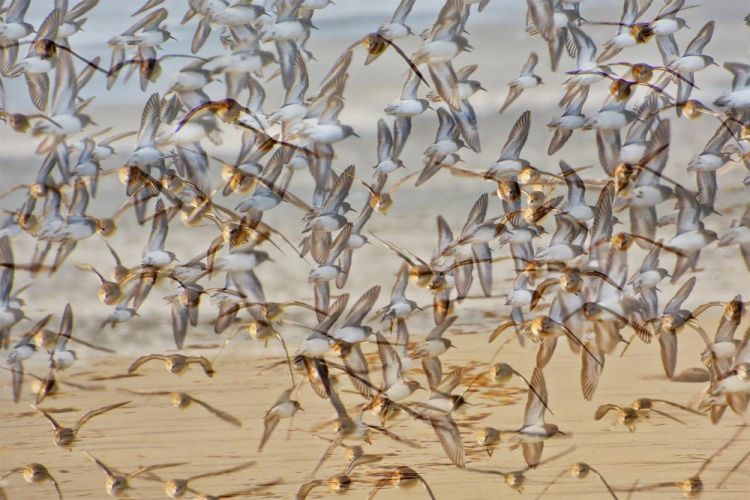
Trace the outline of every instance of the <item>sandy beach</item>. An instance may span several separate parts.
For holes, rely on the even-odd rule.
[[[102,241],[93,237],[81,243],[59,272],[34,278],[19,270],[14,278],[17,287],[32,283],[24,293],[26,315],[35,319],[54,311],[53,329],[66,303],[73,303],[76,336],[117,352],[111,355],[78,346],[75,366],[59,374],[60,392],[44,401],[43,407],[68,426],[90,409],[123,401],[131,403],[86,423],[72,451],[53,446],[51,425],[28,405],[35,400],[28,375],[19,404],[13,404],[10,372],[0,370],[0,473],[33,462],[43,463],[58,481],[65,498],[105,498],[105,474],[83,453],[83,449],[123,473],[156,463],[186,462],[158,473],[165,477],[185,477],[254,460],[256,465],[239,473],[196,481],[193,488],[212,495],[239,490],[278,479],[280,483],[254,494],[259,498],[293,498],[302,483],[340,473],[347,461],[339,448],[315,476],[311,473],[332,437],[333,408],[303,384],[298,398],[304,411],[281,422],[262,453],[257,453],[265,413],[291,383],[279,343],[272,339],[267,346],[240,333],[214,358],[234,327],[219,336],[212,332],[217,309],[207,297],[202,301],[199,326],[190,328],[184,353],[212,358],[217,373],[209,379],[197,366],[177,377],[155,361],[142,366],[135,377],[120,377],[139,354],[175,352],[166,297],[175,291],[172,283],[158,284],[133,320],[112,330],[98,328],[111,309],[96,299],[97,279],[78,270],[74,263],[89,263],[108,272],[114,264]],[[546,417],[567,434],[546,441],[542,466],[525,472],[524,496],[534,499],[562,470],[579,461],[595,467],[623,499],[632,486],[687,479],[746,421],[728,410],[719,424],[678,409],[664,409],[684,423],[654,415],[631,432],[617,423],[613,413],[595,422],[594,410],[606,402],[626,406],[639,397],[659,398],[695,407],[708,383],[669,381],[663,373],[657,341],[647,345],[635,339],[624,357],[610,355],[592,401],[582,399],[580,383],[581,355],[572,353],[563,340],[545,372],[552,415]],[[578,132],[555,158],[545,155],[550,135],[543,125],[559,114],[560,85],[566,75],[549,73],[545,43],[523,33],[523,4],[494,0],[482,15],[472,17],[468,26],[475,49],[453,64],[480,63],[476,76],[487,90],[472,97],[480,124],[482,153],[465,153],[462,167],[480,172],[493,163],[516,118],[531,109],[533,124],[524,156],[538,168],[556,172],[559,158],[577,166],[594,165],[581,176],[601,180],[593,132]],[[388,468],[406,464],[421,473],[439,499],[492,499],[518,496],[499,474],[527,469],[521,452],[501,445],[490,458],[476,443],[475,432],[486,425],[507,431],[521,426],[527,394],[520,379],[498,388],[481,379],[467,391],[468,409],[455,416],[467,454],[467,471],[452,466],[429,425],[402,416],[388,430],[415,441],[419,447],[408,447],[376,433],[365,452],[384,455],[380,463],[354,470],[351,488],[342,498],[364,498]],[[456,232],[479,194],[494,192],[494,185],[442,171],[419,190],[408,183],[394,194],[395,206],[386,217],[376,213],[367,229],[427,258],[435,249],[435,217],[441,213]],[[405,70],[397,56],[389,52],[371,66],[363,67],[361,55],[353,64],[341,121],[352,125],[361,137],[336,145],[336,169],[356,163],[358,175],[368,180],[376,155],[376,124],[384,103],[400,94]],[[493,297],[483,298],[476,282],[470,297],[455,307],[461,314],[450,334],[456,347],[442,357],[444,369],[471,367],[466,380],[485,372],[492,355],[510,333],[488,345],[489,334],[510,314],[503,295],[512,287],[513,268],[505,262],[495,266]],[[385,2],[357,16],[353,0],[344,11],[331,6],[322,16],[308,46],[320,62],[309,69],[313,89],[347,44],[389,16],[395,2]],[[696,288],[684,306],[690,309],[712,300],[729,301],[738,293],[750,299],[750,276],[735,245],[720,249],[714,244],[702,252]],[[728,28],[717,30],[710,47],[721,61],[747,61],[748,32],[733,2],[721,1],[684,12],[689,24],[698,29],[707,17]],[[96,98],[92,107],[98,127],[135,128],[148,94],[139,91],[134,80],[107,93],[96,77],[85,93]],[[314,300],[306,280],[312,262],[268,247],[276,265],[257,270],[269,300]],[[385,305],[401,261],[381,245],[369,244],[355,254],[354,269],[346,288],[354,299],[375,283],[384,287],[375,308]],[[720,490],[715,485],[750,448],[750,432],[745,432],[703,472],[704,498],[739,499],[750,495],[750,463],[746,462]],[[31,154],[37,141],[0,127],[0,191],[32,181],[41,159]],[[669,172],[676,180],[695,186],[684,166],[717,127],[712,116],[693,122],[673,119]],[[750,194],[741,187],[746,168],[736,163],[719,173],[720,196],[709,224],[721,235],[741,216]],[[506,94],[505,83],[514,77],[532,50],[544,55],[545,85],[524,94],[505,114],[496,113]],[[182,263],[207,250],[216,227],[184,228],[178,218],[170,226],[168,244]],[[129,213],[118,220],[118,232],[108,240],[128,265],[137,265],[148,235]],[[108,57],[102,34],[123,29],[132,21],[115,22],[119,9],[94,13],[81,42],[83,55]],[[607,491],[594,475],[577,480],[566,473],[547,491],[546,498],[607,499]],[[437,125],[433,115],[415,118],[413,132],[402,158],[409,172],[422,167],[422,150],[432,142]],[[242,427],[234,427],[195,404],[184,410],[172,407],[167,395],[137,395],[131,391],[184,391],[241,420]],[[55,496],[50,483],[27,485],[19,473],[0,481],[0,487],[9,499],[49,499]],[[280,332],[293,352],[303,340],[315,322],[310,311],[291,309]],[[124,200],[123,187],[113,175],[104,177],[89,212],[112,214]],[[508,362],[522,374],[532,374],[537,346],[508,342],[494,360]],[[705,344],[694,331],[680,332],[677,372],[696,367]],[[267,213],[264,220],[298,243],[301,212],[287,206]],[[712,95],[729,84],[732,76],[718,65],[701,73],[696,97]],[[232,162],[239,148],[239,133],[225,126],[223,146],[206,146],[207,153]],[[6,84],[9,111],[31,111],[23,81]],[[164,499],[162,484],[136,477],[130,498]],[[428,308],[408,321],[413,343],[422,340],[433,324]],[[193,28],[176,26],[185,3],[169,0],[164,5],[175,11],[175,46],[188,47]],[[33,252],[35,239],[24,233],[12,240],[16,262],[25,262]],[[586,6],[592,19],[616,18],[622,2]],[[427,2],[417,10],[414,22],[421,30],[430,23],[441,2]],[[310,176],[296,173],[289,190],[308,200],[313,188]],[[376,498],[426,498],[424,490],[382,489]],[[680,490],[675,487],[633,493],[633,498],[682,498]],[[711,337],[718,327],[720,307],[701,315],[700,324]],[[42,377],[47,373],[47,357],[39,354],[25,364],[27,372]],[[118,153],[104,169],[119,167],[134,146],[130,138],[117,146]],[[641,46],[624,53],[656,62],[659,54],[653,46]],[[269,89],[265,110],[274,110],[283,97],[278,84]],[[340,374],[343,401],[352,408],[362,399],[347,392],[351,384]],[[23,198],[22,190],[1,199],[2,209],[14,210]],[[429,307],[431,294],[412,286],[409,297]],[[349,201],[361,206],[368,192],[356,182]],[[607,91],[605,87],[593,89],[587,107],[593,111]],[[646,253],[634,247],[628,265],[635,270]],[[49,10],[52,2],[34,2],[29,17]],[[610,35],[611,27],[591,28],[599,43]],[[678,287],[663,283],[660,299],[664,303]],[[370,359],[377,359],[377,345],[367,342],[363,349]],[[332,498],[334,494],[321,487],[308,498]],[[658,239],[674,236],[674,227],[659,228]],[[493,244],[494,258],[508,257],[508,250]],[[147,92],[166,91],[167,81],[158,81]],[[674,255],[662,255],[663,267],[674,268]],[[490,212],[499,213],[500,201],[491,194]],[[219,169],[212,165],[211,180],[220,187]],[[736,334],[740,339],[750,321],[746,315]],[[18,336],[31,322],[24,321],[12,331]],[[660,205],[660,215],[668,213],[673,201]],[[625,212],[616,230],[629,228]],[[241,198],[235,194],[225,203],[232,208]],[[387,323],[372,322],[389,337]],[[206,282],[223,287],[223,275]],[[599,192],[591,188],[587,197],[592,204]],[[419,367],[408,375],[424,381]],[[428,396],[421,390],[412,399],[420,402]],[[410,53],[420,40],[405,41]],[[365,420],[376,424],[377,418],[366,411]],[[218,43],[206,47],[207,55],[217,50]],[[169,62],[165,74],[181,65]],[[210,88],[216,94],[223,84],[216,82]]]

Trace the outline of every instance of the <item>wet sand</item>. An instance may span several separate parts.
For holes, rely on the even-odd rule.
[[[138,377],[96,382],[91,377],[123,374],[132,360],[127,357],[85,359],[60,376],[64,380],[107,389],[98,391],[84,391],[63,386],[61,393],[44,401],[44,409],[67,408],[71,411],[54,415],[62,424],[73,422],[89,409],[131,399],[130,405],[94,419],[84,427],[72,452],[53,446],[50,424],[23,404],[4,404],[0,412],[0,430],[3,437],[2,470],[33,461],[45,464],[60,483],[67,499],[103,494],[104,474],[82,453],[84,449],[114,468],[129,472],[141,465],[184,461],[190,463],[162,473],[164,477],[183,477],[256,459],[257,465],[241,473],[198,481],[192,486],[204,492],[226,492],[282,477],[284,482],[258,497],[289,498],[306,479],[329,443],[316,437],[332,437],[331,425],[314,430],[335,415],[330,405],[304,386],[299,398],[304,410],[295,417],[289,441],[286,421],[281,422],[262,454],[255,452],[262,432],[262,416],[290,381],[285,366],[270,367],[281,352],[272,344],[266,349],[254,340],[240,339],[216,361],[217,374],[210,380],[197,368],[178,376],[167,373],[158,361],[141,366]],[[615,423],[614,413],[597,422],[592,419],[595,408],[604,403],[628,404],[638,396],[657,397],[687,404],[705,384],[667,382],[659,365],[657,347],[636,342],[624,358],[610,357],[593,401],[583,402],[578,379],[580,360],[563,343],[545,373],[550,394],[548,422],[556,423],[568,436],[547,441],[543,457],[563,456],[528,473],[525,493],[535,497],[559,471],[577,461],[585,461],[600,471],[615,488],[688,478],[696,472],[704,460],[736,431],[742,420],[728,411],[720,425],[713,426],[704,418],[669,408],[665,410],[686,422],[685,426],[656,415],[632,432]],[[421,449],[408,448],[376,434],[365,452],[390,454],[379,464],[357,470],[349,497],[366,496],[382,466],[409,465],[424,475],[438,498],[496,498],[515,494],[500,477],[456,469],[449,463],[430,427],[402,417],[389,430],[419,442]],[[467,451],[467,467],[507,472],[526,468],[521,453],[502,446],[490,457],[474,443],[475,428],[487,426],[510,430],[520,425],[526,397],[522,384],[514,380],[504,388],[483,387],[481,381],[467,393],[469,409],[457,417]],[[747,466],[738,471],[723,490],[715,490],[716,483],[748,449],[750,434],[744,434],[704,472],[705,498],[741,498],[750,488]],[[445,355],[444,366],[471,366],[488,356],[488,328],[480,329],[462,317],[456,324],[453,339],[458,348]],[[171,407],[168,396],[136,396],[120,390],[182,390],[242,420],[242,429],[234,427],[194,405],[184,410]],[[593,476],[579,480],[566,475],[548,491],[549,498],[604,498],[606,491]],[[18,474],[4,482],[9,498],[49,498],[50,485],[26,485]],[[521,373],[530,373],[532,356],[512,341],[496,359],[511,362]],[[701,342],[696,335],[686,332],[680,338],[679,370],[690,367]],[[137,498],[159,498],[162,494],[160,484],[136,478],[133,482]],[[342,450],[337,450],[316,476],[325,477],[341,472],[345,462]],[[381,498],[423,498],[420,488],[409,492],[385,489]],[[636,493],[636,498],[679,498],[678,489]],[[185,352],[213,357],[214,349],[189,349]],[[493,326],[493,318],[468,314],[478,322]],[[310,498],[327,498],[332,494],[321,489]],[[357,403],[358,398],[343,393],[344,402]],[[31,400],[30,389],[25,388],[24,399]],[[478,373],[486,367],[477,365],[471,373]],[[375,423],[377,418],[366,414],[366,421]],[[415,328],[414,339],[424,334]],[[425,397],[418,392],[413,401]],[[372,344],[364,352],[374,352]]]

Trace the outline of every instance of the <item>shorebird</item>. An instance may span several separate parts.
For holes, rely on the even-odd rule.
[[[31,463],[22,467],[14,468],[0,476],[0,482],[12,474],[20,472],[25,480],[29,484],[34,484],[49,481],[53,484],[58,498],[60,500],[63,498],[62,492],[56,479],[52,476],[44,465],[37,463]]]
[[[538,57],[536,53],[532,52],[522,69],[519,77],[508,84],[509,88],[508,94],[505,101],[500,109],[500,113],[506,110],[520,95],[524,90],[536,87],[543,83],[541,78],[533,73],[534,69],[538,62]]]
[[[423,343],[417,346],[414,351],[415,357],[419,358],[428,357],[433,358],[438,357],[446,352],[450,348],[455,347],[449,339],[442,338],[445,331],[451,327],[458,317],[454,316],[449,318],[441,324],[435,326],[428,334]]]
[[[488,456],[492,456],[496,447],[502,443],[501,434],[499,430],[492,427],[483,427],[476,432],[476,442],[487,452]]]
[[[77,357],[76,352],[68,346],[68,341],[73,341],[94,349],[112,354],[114,351],[96,346],[87,342],[82,341],[72,336],[73,328],[73,314],[71,305],[68,303],[65,307],[58,332],[52,336],[53,340],[47,344],[44,339],[46,332],[44,329],[40,330],[37,336],[40,340],[43,347],[47,348],[50,355],[50,367],[59,371],[67,369],[76,361]]]
[[[319,479],[306,482],[301,485],[295,496],[295,500],[305,500],[313,489],[322,486],[327,486],[330,492],[338,494],[345,493],[351,487],[352,481],[348,475],[343,474],[339,474],[326,479]]]
[[[682,116],[684,110],[682,104],[689,101],[694,86],[695,73],[715,63],[713,57],[704,55],[703,50],[710,41],[713,34],[715,23],[711,21],[704,25],[690,42],[681,56],[673,33],[657,37],[657,43],[665,66],[671,71],[678,75],[676,102],[680,104],[676,106],[677,115]],[[663,80],[671,78],[670,73],[664,73]]]
[[[737,346],[737,342],[734,338],[736,331],[739,326],[746,309],[741,295],[737,295],[729,302],[725,304],[719,324],[714,339],[701,354],[701,360],[703,364],[709,367],[717,365],[719,373],[725,373],[728,369],[727,363],[731,361],[735,354]]]
[[[132,394],[151,396],[169,396],[172,406],[184,410],[194,403],[201,407],[222,420],[236,427],[242,427],[242,422],[236,417],[207,403],[184,392],[159,391],[141,390],[127,390],[123,389],[123,391]]]
[[[599,471],[590,465],[584,462],[577,462],[563,470],[549,483],[544,488],[537,498],[541,497],[548,491],[551,486],[565,474],[568,473],[573,477],[579,479],[584,479],[591,473],[597,476],[613,499],[617,500],[618,498],[616,494],[610,485]]]
[[[687,479],[680,481],[668,481],[631,488],[630,487],[629,492],[640,491],[651,491],[649,490],[671,487],[676,487],[680,489],[684,497],[696,497],[701,495],[704,491],[704,485],[703,481],[700,477],[715,459],[720,455],[732,444],[736,441],[739,436],[745,429],[746,425],[741,425],[729,440],[725,443],[706,459],[696,473]]]
[[[598,407],[595,413],[595,420],[600,420],[611,411],[617,411],[617,421],[624,425],[631,432],[635,431],[637,423],[648,419],[651,408],[647,409],[636,405],[629,407],[623,407],[612,404],[605,404]],[[654,412],[686,426],[685,422],[661,411],[655,410]]]
[[[634,46],[639,43],[644,39],[644,31],[642,25],[636,22],[643,14],[650,4],[641,5],[635,0],[625,0],[623,6],[623,11],[619,21],[617,34],[603,44],[604,50],[597,60],[600,63],[615,56],[624,48]]]
[[[414,65],[427,64],[436,89],[444,101],[454,110],[460,109],[460,97],[458,93],[457,78],[450,62],[461,53],[471,48],[468,39],[464,37],[458,28],[462,19],[463,4],[459,2],[446,2],[431,29],[425,32],[424,36],[425,44],[412,54],[411,59]]]
[[[17,58],[18,50],[17,42],[34,32],[34,27],[29,23],[24,20],[30,4],[30,0],[16,0],[9,5],[8,9],[4,13],[4,18],[0,25],[0,63],[0,71],[4,76],[8,76],[9,69],[15,64]]]
[[[472,472],[495,475],[502,477],[506,485],[515,491],[523,494],[527,479],[525,474],[536,467],[528,466],[519,470],[507,471],[472,468],[466,469]],[[570,453],[575,447],[570,447],[562,452],[546,459],[538,464],[539,465],[550,462]]]
[[[714,101],[714,105],[732,109],[745,109],[750,106],[750,100],[747,99],[750,92],[748,77],[750,77],[750,65],[739,63],[724,63],[724,68],[733,73],[733,78],[731,92],[721,95]]]
[[[83,425],[95,417],[130,403],[130,400],[116,404],[110,405],[90,411],[84,415],[77,421],[73,427],[63,427],[46,411],[34,405],[29,405],[35,410],[44,416],[50,423],[53,427],[53,441],[56,446],[70,449],[77,440],[78,433]]]
[[[127,370],[127,373],[134,373],[139,367],[148,362],[154,360],[159,360],[164,362],[165,369],[171,373],[177,374],[181,374],[192,364],[199,364],[208,377],[212,377],[215,373],[214,368],[209,360],[202,356],[186,356],[179,354],[162,355],[158,354],[142,355],[134,361]]]
[[[438,108],[437,113],[439,123],[434,142],[424,152],[423,168],[418,177],[415,183],[417,187],[425,183],[431,178],[440,170],[442,166],[455,164],[460,159],[456,153],[466,145],[460,138],[461,135],[455,119],[448,111],[443,108]]]
[[[409,266],[405,261],[401,266],[398,273],[392,290],[389,304],[383,307],[378,313],[382,314],[381,321],[389,320],[391,322],[398,319],[404,319],[415,313],[420,308],[415,301],[407,299],[405,295],[409,279]]]
[[[385,106],[384,111],[387,115],[395,116],[393,139],[393,144],[392,153],[394,157],[399,157],[410,134],[412,125],[412,118],[422,114],[431,106],[428,99],[418,98],[417,91],[421,81],[414,73],[410,72],[404,84],[400,95],[398,99],[394,99]]]
[[[401,359],[395,350],[385,337],[381,333],[376,333],[376,340],[378,344],[378,355],[382,365],[383,377],[383,384],[381,396],[386,398],[390,401],[399,402],[411,396],[415,391],[423,388],[419,382],[405,379],[403,367]]]
[[[412,34],[411,28],[405,24],[406,18],[410,13],[414,6],[415,0],[401,0],[390,19],[382,24],[378,30],[379,34],[390,39],[395,39],[404,38]]]
[[[274,404],[266,413],[264,417],[264,430],[258,448],[258,452],[262,452],[265,445],[276,427],[282,418],[293,418],[297,411],[303,410],[299,402],[291,399],[291,395],[297,388],[295,385],[282,393]]]
[[[518,175],[524,166],[530,165],[528,161],[520,158],[521,152],[527,141],[531,124],[531,115],[530,111],[525,111],[518,119],[512,128],[497,160],[484,174],[484,178],[490,180],[495,180]]]
[[[156,481],[164,483],[164,491],[167,496],[171,498],[180,498],[189,492],[198,495],[199,493],[189,485],[190,483],[200,479],[225,475],[241,471],[253,466],[258,462],[250,461],[231,467],[213,471],[205,472],[191,476],[185,479],[164,479],[152,472],[143,473],[142,476],[144,479]]]
[[[99,281],[99,287],[97,294],[100,300],[105,304],[111,306],[117,305],[123,297],[123,291],[118,282],[107,280],[102,274],[89,264],[78,263],[77,267],[81,269],[93,272]]]
[[[517,430],[500,432],[506,436],[506,440],[510,445],[511,449],[522,448],[525,461],[529,467],[534,468],[540,463],[545,440],[558,435],[567,435],[559,430],[558,425],[545,423],[544,415],[547,409],[548,397],[545,379],[541,369],[535,367],[531,379],[531,385],[535,390],[529,392],[526,407],[523,426]]]
[[[678,199],[679,211],[676,236],[669,240],[666,245],[681,252],[684,255],[679,256],[670,282],[675,283],[691,268],[696,268],[701,250],[714,241],[718,239],[718,235],[714,231],[707,229],[701,219],[701,209],[695,195],[678,186],[675,191]]]
[[[413,469],[407,466],[400,466],[393,469],[385,478],[378,480],[373,488],[368,495],[368,499],[374,498],[379,490],[388,486],[393,486],[399,489],[407,489],[412,488],[421,483],[428,495],[432,500],[436,499],[429,485],[423,477]]]
[[[351,308],[349,313],[346,317],[342,326],[332,331],[330,335],[333,339],[345,342],[349,344],[357,344],[367,340],[368,337],[375,334],[371,327],[362,324],[377,300],[381,288],[379,285],[371,288],[364,293]]]
[[[750,393],[750,334],[746,333],[741,344],[737,349],[733,359],[731,365],[727,366],[728,363],[721,363],[720,367],[729,370],[715,374],[708,394],[713,397],[724,396],[730,397],[735,394],[740,396],[740,401],[732,401],[734,410],[740,412],[745,411],[746,405],[744,395]]]
[[[349,462],[344,473],[345,475],[349,475],[358,467],[380,462],[385,458],[385,455],[371,454],[366,454],[361,446],[357,445],[348,446],[342,445],[344,449],[344,456]]]
[[[105,490],[109,497],[118,497],[126,495],[132,489],[129,483],[129,481],[141,475],[166,468],[186,465],[186,463],[169,463],[140,467],[133,472],[128,474],[123,474],[114,469],[109,467],[101,461],[89,453],[85,451],[83,453],[91,459],[106,475]]]

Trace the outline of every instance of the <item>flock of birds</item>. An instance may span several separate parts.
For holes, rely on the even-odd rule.
[[[525,472],[541,465],[545,441],[565,433],[546,419],[550,407],[544,373],[561,337],[580,357],[582,398],[592,399],[608,356],[623,355],[632,342],[657,343],[667,378],[691,377],[708,382],[695,406],[641,397],[628,406],[602,405],[594,416],[599,420],[612,411],[629,430],[650,417],[672,419],[695,413],[717,425],[727,409],[745,417],[750,393],[750,329],[736,339],[747,301],[732,293],[689,311],[682,306],[695,288],[701,251],[709,245],[738,246],[745,265],[726,264],[737,272],[750,267],[750,196],[733,226],[722,236],[710,229],[719,193],[739,187],[719,184],[716,172],[734,162],[750,166],[750,64],[724,62],[733,79],[731,87],[706,104],[692,98],[703,70],[716,62],[709,54],[714,21],[692,33],[680,15],[694,6],[671,0],[651,10],[652,0],[624,0],[620,20],[593,21],[584,18],[582,0],[528,0],[527,33],[549,44],[549,67],[572,66],[562,90],[561,115],[550,122],[549,156],[563,152],[571,134],[593,130],[602,176],[559,160],[559,169],[543,169],[522,158],[533,118],[529,111],[519,113],[496,162],[483,171],[461,167],[459,153],[480,152],[479,125],[471,100],[484,86],[473,78],[477,65],[454,69],[454,61],[471,49],[465,23],[483,10],[490,0],[446,0],[433,24],[418,34],[407,21],[416,0],[401,0],[391,18],[344,50],[315,91],[311,90],[307,66],[319,63],[306,47],[317,11],[335,7],[330,0],[188,0],[181,22],[197,25],[188,55],[168,53],[174,39],[164,23],[181,19],[154,0],[137,9],[133,25],[107,41],[112,60],[87,60],[75,51],[75,37],[100,2],[55,0],[53,10],[37,25],[25,18],[31,0],[0,1],[0,104],[6,126],[37,138],[40,165],[34,181],[10,190],[26,192],[19,206],[6,209],[0,232],[0,335],[14,402],[24,400],[25,361],[35,356],[49,359],[49,374],[34,380],[33,409],[52,424],[55,445],[70,449],[88,420],[128,405],[126,401],[90,411],[66,428],[42,404],[46,397],[64,389],[58,375],[78,362],[76,346],[112,352],[80,338],[73,324],[74,293],[54,329],[53,313],[29,319],[18,281],[73,265],[99,279],[98,299],[113,309],[101,327],[124,329],[161,282],[177,288],[167,300],[175,345],[181,351],[206,295],[218,309],[213,325],[216,334],[246,332],[258,341],[279,341],[284,349],[282,393],[266,412],[259,451],[272,444],[274,429],[300,412],[299,391],[306,386],[330,404],[335,420],[330,444],[314,471],[343,445],[347,459],[341,474],[301,484],[297,499],[319,486],[345,493],[354,470],[376,468],[383,457],[367,453],[361,444],[379,436],[413,448],[420,444],[390,429],[395,421],[430,426],[454,467],[502,476],[508,485],[521,492]],[[418,186],[447,173],[492,185],[503,211],[489,214],[492,192],[479,195],[458,232],[437,216],[437,246],[432,256],[419,256],[366,228],[370,219],[389,213],[393,192],[409,180]],[[536,367],[526,376],[492,357],[475,366],[444,370],[440,358],[453,347],[450,331],[475,280],[484,296],[495,294],[494,269],[512,265],[515,279],[503,302],[509,313],[488,339],[520,342],[536,349]],[[368,65],[389,49],[398,53],[406,78],[401,91],[376,122],[378,143],[375,167],[359,169],[334,153],[337,142],[357,140],[353,128],[339,121],[352,63],[361,47]],[[529,389],[522,424],[513,429],[477,428],[475,440],[490,456],[499,445],[522,449],[527,469],[507,473],[466,467],[464,439],[453,415],[467,408],[470,392],[503,386],[518,376]],[[85,86],[100,77],[110,89],[137,72],[141,91],[160,78],[164,58],[184,58],[187,64],[171,76],[168,92],[148,96],[137,131],[95,130]],[[108,495],[126,495],[135,478],[164,482],[168,497],[230,498],[272,491],[278,480],[215,496],[199,493],[189,481],[245,470],[252,462],[182,480],[161,478],[174,463],[142,467],[127,475],[86,453],[105,474]],[[671,121],[699,119],[716,130],[686,167],[697,188],[673,180],[682,165],[668,165]],[[268,302],[259,276],[300,257],[311,263],[308,281],[314,299],[290,283],[287,301]],[[355,265],[388,267],[395,261],[401,266],[386,304],[378,282],[355,300],[344,290]],[[137,264],[128,267],[106,239],[117,230],[119,217],[132,216],[150,236]],[[158,360],[175,375],[197,366],[210,378],[222,367],[216,358],[169,353],[141,355],[128,369],[131,374]],[[413,117],[436,114],[438,130],[420,168],[399,159],[411,134]],[[176,226],[216,228],[213,241],[193,240],[198,256],[179,263],[167,237]],[[706,344],[699,357],[705,369],[677,373],[678,336],[685,328],[699,332]],[[88,202],[113,172],[124,185],[124,204],[113,214],[91,214]],[[432,489],[416,469],[404,465],[389,467],[372,488],[370,499],[382,488],[423,485],[432,499]],[[501,112],[511,112],[521,93],[541,85],[534,52],[510,87]],[[69,258],[84,239],[111,252],[116,264],[108,273]],[[704,490],[700,475],[716,454],[689,480],[616,489],[600,476],[610,495],[674,486],[690,497]],[[295,306],[309,314],[306,339],[287,350],[284,315]],[[239,419],[185,393],[132,391],[133,396],[170,395],[175,406],[199,405],[235,426]],[[4,92],[4,81],[24,78],[35,112],[20,113]],[[19,472],[28,483],[52,481],[60,499],[64,493],[45,465],[33,463],[2,472],[2,478]],[[221,161],[203,149],[229,135],[242,137],[240,152],[233,162]],[[262,221],[269,210],[286,210],[298,224],[301,242]],[[638,44],[658,48],[662,65],[612,60]],[[434,327],[425,338],[410,338],[408,318],[432,308]],[[705,310],[724,309],[713,339],[697,321]],[[608,86],[609,94],[600,108],[583,111],[592,86]],[[291,178],[309,174],[315,187],[310,200],[295,194]],[[380,247],[382,262],[356,263],[356,252],[368,243]],[[30,260],[13,255],[14,238],[33,238],[36,246]],[[424,307],[407,298],[413,286],[430,291],[434,301]],[[616,28],[616,33],[599,48],[586,31]],[[283,87],[284,99],[276,108],[265,102],[266,87]],[[360,183],[369,193],[363,206],[350,205],[350,192]],[[599,473],[580,461],[566,471],[577,478]],[[666,280],[681,287],[667,301],[658,287]],[[209,55],[203,45],[212,37],[220,41],[222,52]],[[628,261],[635,245],[647,251],[639,266]],[[213,81],[223,81],[212,97],[203,89]],[[340,393],[356,393],[357,404],[345,404]],[[659,264],[664,256],[677,262],[671,271]],[[420,46],[409,55],[401,46],[416,41]],[[209,285],[208,280],[225,277],[223,286]],[[675,213],[661,209],[677,201]]]

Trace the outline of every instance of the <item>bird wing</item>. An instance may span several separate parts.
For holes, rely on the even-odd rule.
[[[664,313],[671,314],[677,314],[682,307],[682,305],[691,293],[696,283],[696,277],[694,276],[685,282],[666,305],[664,309]]]
[[[364,319],[369,313],[378,297],[381,289],[380,284],[372,287],[364,293],[352,307],[349,314],[346,318],[343,327],[355,326],[361,326],[361,324]]]
[[[436,391],[442,379],[442,365],[439,357],[423,357],[421,362],[423,370],[427,379],[428,385],[431,391]]]
[[[426,338],[426,340],[436,340],[441,339],[444,333],[447,329],[451,327],[458,317],[459,316],[453,316],[448,318],[440,324],[435,326],[429,333]]]
[[[378,347],[378,353],[382,366],[384,382],[384,387],[386,390],[396,384],[402,377],[402,366],[401,361],[396,352],[386,338],[382,334],[378,332],[376,336]]]
[[[158,93],[154,93],[149,98],[143,110],[136,141],[139,148],[155,145],[156,140],[156,134],[161,122],[161,107],[160,98]],[[194,114],[195,110],[193,110],[182,120],[185,122]],[[205,102],[202,106],[206,106]]]
[[[594,355],[599,359],[600,363],[595,362],[589,354],[585,351],[581,350],[582,361],[581,374],[581,385],[583,396],[586,401],[590,401],[592,398],[596,389],[602,372],[605,359],[604,353],[594,349]]]
[[[263,434],[258,447],[258,453],[262,452],[263,449],[271,435],[277,426],[280,420],[279,415],[269,412],[264,419],[264,429]]]
[[[242,424],[240,420],[232,415],[216,408],[202,400],[190,396],[191,401],[199,405],[214,415],[228,423],[237,427],[242,427]]]
[[[207,376],[211,377],[215,374],[215,370],[210,361],[206,358],[202,356],[191,356],[186,359],[186,364],[194,364],[196,363],[200,365]]]
[[[85,425],[88,421],[97,416],[123,406],[131,402],[130,401],[126,401],[111,405],[110,405],[90,411],[80,418],[76,423],[73,428],[74,433],[77,433],[83,425]]]
[[[530,111],[525,111],[517,120],[509,133],[508,138],[502,149],[498,161],[510,159],[516,160],[520,158],[521,151],[527,141],[531,122],[531,115]]]
[[[3,264],[0,268],[0,305],[7,305],[10,300],[10,296],[13,284],[14,276],[14,261],[12,249],[9,236],[0,237],[0,263]]]
[[[674,372],[676,367],[677,355],[677,338],[675,333],[671,331],[663,331],[658,337],[660,346],[660,350],[662,362],[665,373],[670,379],[674,376]]]
[[[353,385],[358,392],[366,398],[370,398],[372,384],[369,379],[369,366],[360,346],[356,344],[348,344],[342,351],[342,358],[348,374]]]
[[[58,423],[49,413],[42,409],[37,407],[36,405],[30,405],[31,407],[43,415],[52,425],[55,430],[59,429],[61,427]]]
[[[179,300],[174,300],[171,305],[171,320],[174,340],[177,348],[182,349],[186,337],[188,320],[188,309],[180,304]]]
[[[622,409],[618,406],[613,404],[605,404],[599,406],[596,410],[594,416],[595,420],[600,420],[611,410],[619,411]]]
[[[161,360],[163,361],[167,358],[163,355],[152,354],[148,355],[144,355],[137,358],[130,366],[127,371],[128,374],[135,372],[139,367],[149,361],[154,360]]]
[[[446,454],[453,464],[461,469],[465,469],[465,453],[459,429],[456,423],[450,415],[443,415],[430,418],[430,422]]]
[[[98,459],[86,451],[84,451],[84,455],[85,453],[91,460],[95,462],[97,466],[103,470],[108,477],[110,477],[114,476],[115,472]]]
[[[168,224],[167,211],[164,206],[163,201],[159,198],[156,205],[152,222],[152,226],[147,248],[149,252],[160,250],[163,250],[168,231]]]
[[[523,455],[525,460],[527,464],[530,468],[535,468],[540,462],[544,446],[544,441],[531,443],[523,442],[521,446]]]
[[[540,425],[544,423],[545,404],[548,400],[548,395],[543,372],[540,368],[535,367],[531,378],[531,385],[535,390],[528,393],[524,417],[524,426],[535,425]]]
[[[685,51],[685,56],[696,55],[701,55],[704,48],[710,41],[712,37],[715,25],[714,21],[708,21],[701,29],[691,41]]]
[[[487,212],[489,196],[488,193],[485,193],[480,196],[472,207],[469,213],[460,234],[465,235],[472,230],[475,226],[484,222]]]

